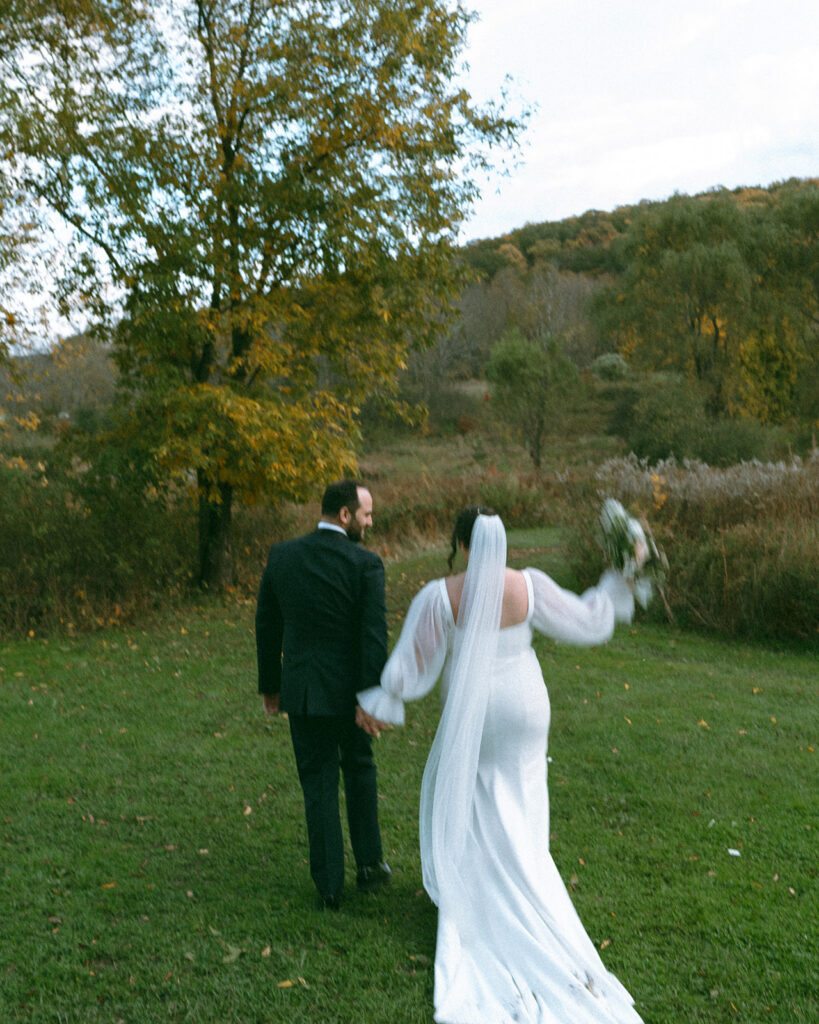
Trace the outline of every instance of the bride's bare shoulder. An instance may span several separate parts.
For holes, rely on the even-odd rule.
[[[520,571],[507,568],[505,576],[504,587],[502,622],[503,627],[522,621],[526,618],[528,607],[528,593],[524,576]],[[444,580],[453,616],[457,620],[459,607],[464,585],[465,574],[461,573],[456,575],[447,577]]]
[[[525,620],[528,612],[528,591],[523,573],[517,570],[507,569],[505,581],[502,620],[502,626],[514,625]]]

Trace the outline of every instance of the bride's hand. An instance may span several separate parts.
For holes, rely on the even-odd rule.
[[[367,713],[360,705],[356,705],[355,721],[357,726],[362,729],[369,735],[376,737],[380,736],[381,732],[389,728],[388,724]]]

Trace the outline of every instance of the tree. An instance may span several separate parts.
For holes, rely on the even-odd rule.
[[[36,276],[31,273],[31,263],[27,274],[23,269],[23,259],[37,240],[37,226],[21,199],[19,190],[14,180],[14,169],[12,161],[0,160],[0,365],[13,370],[13,354],[25,352],[36,337],[35,333],[38,326],[38,305],[34,298],[38,283]]]
[[[18,36],[2,55],[2,136],[24,163],[27,192],[72,225],[74,244],[60,290],[104,320],[121,300],[122,317],[113,335],[132,443],[167,474],[194,471],[199,506],[201,583],[214,587],[231,582],[230,525],[232,502],[304,497],[316,483],[353,465],[357,410],[364,397],[395,401],[397,376],[411,347],[423,345],[445,326],[460,274],[451,254],[458,227],[477,191],[474,179],[495,146],[512,144],[521,124],[493,106],[482,109],[452,84],[470,15],[439,0],[194,0],[142,4],[127,0],[64,0],[16,5]]]
[[[743,403],[761,420],[779,423],[801,416],[814,430],[819,422],[819,243],[819,181],[792,181],[780,186],[768,203],[760,205],[757,220],[757,252],[764,255],[764,262],[757,270],[760,287],[756,295],[758,328],[743,346],[739,389]]]
[[[621,279],[606,292],[597,307],[603,332],[614,340],[617,348],[629,361],[645,367],[681,372],[711,390],[711,404],[716,412],[725,405],[722,389],[724,369],[735,356],[735,347],[744,330],[754,277],[745,256],[746,230],[742,215],[733,200],[719,193],[704,198],[674,197],[667,203],[647,210],[632,222],[625,247],[627,264]]]
[[[565,354],[557,337],[548,335],[535,340],[527,339],[518,329],[511,329],[492,348],[486,375],[493,385],[493,403],[502,418],[518,431],[536,469],[541,467],[544,445],[549,432],[559,427],[579,388],[578,375],[573,363]]]

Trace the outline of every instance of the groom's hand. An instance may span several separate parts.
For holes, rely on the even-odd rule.
[[[279,715],[279,694],[262,694],[264,712],[268,715]]]
[[[377,719],[368,713],[359,705],[356,706],[355,721],[357,726],[362,729],[370,736],[378,737],[382,731],[389,727],[387,723]]]

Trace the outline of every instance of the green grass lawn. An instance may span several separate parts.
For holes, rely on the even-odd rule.
[[[409,707],[407,726],[378,740],[382,829],[395,884],[377,896],[359,896],[351,884],[341,913],[319,912],[309,876],[301,799],[285,720],[264,718],[256,691],[252,604],[213,602],[137,629],[8,644],[0,652],[0,864],[0,1021],[39,1024],[141,1024],[167,1022],[430,1024],[436,917],[421,885],[416,816],[422,770],[437,718],[437,696]],[[603,648],[583,651],[538,643],[552,704],[551,761],[552,851],[589,933],[607,964],[630,989],[647,1024],[819,1021],[819,944],[817,940],[817,736],[819,697],[815,652],[725,642],[638,623]],[[442,573],[440,554],[387,567],[392,632],[421,581]],[[553,535],[513,534],[510,547],[515,564],[539,564],[560,575]]]

